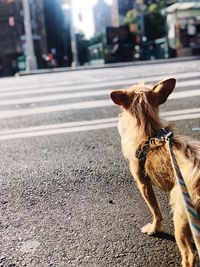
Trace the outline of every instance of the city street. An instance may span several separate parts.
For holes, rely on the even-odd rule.
[[[122,155],[119,135],[116,127],[117,119],[120,109],[111,102],[109,95],[112,89],[120,89],[139,82],[154,83],[167,77],[175,77],[177,81],[177,86],[169,101],[161,107],[162,116],[172,122],[180,133],[200,140],[200,60],[179,62],[96,69],[44,74],[0,79],[0,149],[1,153],[0,176],[0,267],[153,267],[179,267],[181,260],[174,238],[173,231],[172,216],[168,202],[168,195],[160,191],[156,191],[164,217],[162,232],[151,237],[141,233],[140,228],[151,220],[151,215],[136,186],[131,176],[128,164],[124,159]]]

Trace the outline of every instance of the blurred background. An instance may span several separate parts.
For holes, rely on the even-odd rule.
[[[144,60],[150,60],[200,55],[200,1],[146,0],[52,0],[0,0],[0,77],[14,75],[19,72],[24,70],[28,71],[38,69],[70,67],[104,64],[122,62],[130,62]]]

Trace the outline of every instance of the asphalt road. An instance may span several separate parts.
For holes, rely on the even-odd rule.
[[[172,217],[168,203],[168,196],[159,191],[156,191],[165,219],[161,233],[150,237],[140,232],[140,228],[151,220],[151,216],[132,179],[127,163],[123,158],[121,153],[120,140],[116,127],[117,115],[121,111],[110,102],[109,95],[111,89],[123,88],[129,85],[143,81],[153,83],[169,76],[177,78],[177,87],[172,97],[161,109],[162,115],[172,121],[180,132],[199,139],[200,131],[193,129],[200,127],[200,61],[183,62],[138,66],[68,72],[0,79],[0,149],[1,153],[0,178],[0,267],[121,267],[157,267],[180,266],[180,256],[174,239]]]

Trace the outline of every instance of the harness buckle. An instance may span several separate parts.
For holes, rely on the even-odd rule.
[[[146,158],[146,157],[148,153],[151,148],[155,148],[161,146],[167,142],[168,140],[171,146],[173,143],[173,133],[164,128],[162,128],[158,134],[154,137],[150,139],[141,147],[138,148],[135,153],[135,157],[139,159],[139,161],[141,161],[145,162]]]

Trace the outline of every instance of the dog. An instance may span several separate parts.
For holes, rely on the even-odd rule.
[[[191,267],[195,266],[195,256],[193,252],[191,242],[192,236],[187,217],[186,211],[182,197],[180,187],[177,183],[175,174],[172,165],[170,157],[165,145],[157,147],[148,151],[143,166],[135,155],[139,148],[143,147],[150,138],[155,137],[163,128],[173,132],[172,126],[167,122],[162,119],[159,115],[159,106],[167,101],[169,95],[173,92],[176,82],[176,78],[169,78],[158,82],[153,86],[143,84],[139,84],[131,87],[125,90],[118,90],[112,91],[110,96],[114,103],[122,108],[122,112],[119,116],[118,126],[118,130],[121,137],[122,152],[125,158],[129,161],[131,174],[132,174],[140,191],[150,210],[154,220],[141,228],[142,232],[151,235],[160,230],[163,218],[160,208],[153,190],[153,185],[165,191],[170,192],[170,202],[173,213],[173,219],[175,231],[175,238],[181,254],[183,267]],[[193,202],[195,208],[200,216],[200,142],[194,140],[188,137],[173,133],[173,150],[183,177]]]

